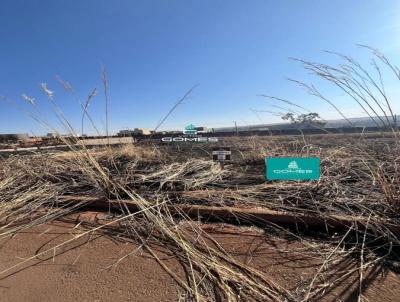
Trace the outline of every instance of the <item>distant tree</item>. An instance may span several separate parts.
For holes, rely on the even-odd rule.
[[[284,120],[289,120],[292,124],[305,125],[313,125],[319,127],[324,127],[326,123],[326,122],[322,120],[318,113],[299,114],[297,115],[293,113],[288,113],[282,116],[283,121]]]
[[[286,113],[286,114],[282,116],[283,121],[284,120],[288,120],[292,123],[295,123],[296,122],[296,118],[294,114],[292,113]]]

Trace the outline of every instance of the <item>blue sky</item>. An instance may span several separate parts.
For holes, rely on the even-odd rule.
[[[153,128],[179,97],[194,85],[199,84],[190,98],[171,115],[163,127],[178,129],[189,123],[214,127],[232,125],[234,120],[241,124],[259,123],[260,119],[249,109],[274,110],[257,94],[267,94],[288,98],[321,113],[324,118],[340,117],[328,107],[286,80],[291,77],[309,81],[314,80],[298,65],[287,58],[299,57],[315,61],[332,62],[332,57],[320,51],[326,49],[343,52],[368,63],[369,53],[354,46],[358,43],[377,47],[397,64],[400,47],[400,18],[399,1],[380,0],[328,1],[313,0],[293,1],[219,1],[215,0],[189,1],[77,0],[73,1],[49,0],[32,1],[1,0],[0,8],[0,94],[28,109],[20,97],[22,93],[34,98],[38,108],[45,120],[55,123],[50,104],[39,88],[39,83],[45,82],[54,93],[55,100],[78,129],[81,114],[79,104],[69,94],[65,93],[54,77],[58,75],[71,84],[78,95],[84,99],[95,86],[100,90],[89,109],[101,129],[104,120],[103,99],[100,77],[101,63],[107,68],[110,84],[110,128],[114,130],[137,127]],[[41,134],[47,131],[3,100],[0,104],[0,132],[25,132]],[[346,113],[353,116],[362,115],[361,111],[338,91],[322,84],[323,92],[335,100]],[[389,81],[388,89],[395,99],[400,96],[397,82]],[[259,115],[263,122],[279,122],[278,117],[264,113]],[[399,101],[395,101],[396,111],[400,111]]]

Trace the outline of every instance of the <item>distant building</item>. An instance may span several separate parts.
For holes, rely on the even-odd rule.
[[[134,130],[134,134],[137,135],[149,135],[153,132],[150,129],[146,128],[135,128]]]
[[[134,128],[134,130],[120,130],[117,135],[120,136],[136,136],[149,135],[153,133],[151,132],[154,132],[147,128]]]
[[[116,134],[121,137],[128,136],[133,136],[134,132],[133,130],[121,130]]]
[[[200,133],[208,133],[213,132],[213,128],[201,127],[196,127],[197,132]]]
[[[9,143],[18,142],[27,141],[29,138],[28,134],[0,134],[0,143]]]

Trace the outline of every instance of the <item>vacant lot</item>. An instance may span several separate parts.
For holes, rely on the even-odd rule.
[[[155,144],[150,142],[113,148],[79,149],[64,152],[40,153],[3,159],[0,171],[0,221],[2,246],[0,267],[2,294],[9,301],[23,301],[29,296],[42,301],[70,301],[74,300],[101,301],[125,300],[150,301],[174,300],[189,301],[312,301],[343,299],[355,300],[367,298],[391,301],[400,291],[397,280],[399,235],[400,145],[395,135],[323,135],[319,136],[227,138],[217,144]],[[321,180],[310,182],[265,180],[265,157],[321,157]],[[211,149],[216,146],[231,146],[233,160],[222,167],[211,159]],[[85,284],[86,291],[77,291],[77,285]],[[66,287],[71,289],[58,296]],[[42,278],[32,278],[37,272]]]

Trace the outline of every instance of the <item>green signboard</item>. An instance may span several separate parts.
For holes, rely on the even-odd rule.
[[[320,158],[266,158],[266,178],[269,180],[319,180],[320,176]]]

